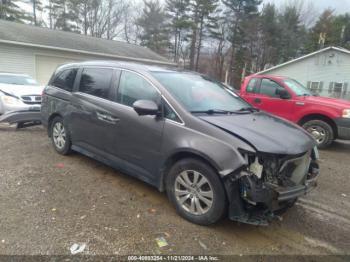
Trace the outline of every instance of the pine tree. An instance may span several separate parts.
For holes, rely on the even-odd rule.
[[[256,16],[258,13],[258,7],[262,1],[260,0],[222,0],[222,1],[226,8],[226,14],[229,19],[230,26],[228,40],[231,45],[230,58],[229,67],[228,69],[230,73],[230,83],[239,86],[241,78],[241,74],[243,70],[244,66],[244,62],[242,58],[244,54],[244,47],[245,39],[244,24],[251,19],[252,16]]]
[[[137,22],[138,24],[143,30],[140,37],[141,41],[141,45],[143,45],[158,53],[162,54],[166,54],[167,49],[169,45],[168,34],[166,27],[166,15],[158,1],[154,1],[150,0],[150,1],[144,0],[144,6],[143,11],[141,16]]]
[[[191,24],[189,16],[189,0],[167,0],[165,8],[167,16],[169,19],[169,26],[171,31],[173,35],[174,42],[173,47],[173,52],[174,62],[178,63],[180,56],[180,49],[182,48],[183,44],[187,39],[187,32]]]
[[[192,32],[191,36],[190,57],[190,70],[198,70],[199,61],[201,48],[205,30],[209,29],[208,28],[209,23],[212,14],[218,6],[219,2],[218,0],[191,0],[190,4],[193,17],[192,22]]]
[[[0,19],[18,22],[24,22],[22,21],[27,19],[26,18],[24,11],[20,9],[20,8],[15,0],[1,0],[0,9]]]

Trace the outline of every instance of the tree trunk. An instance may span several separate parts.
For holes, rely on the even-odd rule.
[[[197,54],[196,61],[195,70],[198,71],[199,61],[201,46],[203,34],[203,30],[204,16],[202,16],[200,21],[199,38],[197,49]]]
[[[36,10],[36,0],[32,0],[33,2],[33,19],[34,25],[37,25]]]

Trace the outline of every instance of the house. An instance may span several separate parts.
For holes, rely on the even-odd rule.
[[[329,47],[318,51],[290,61],[267,69],[256,74],[282,75],[295,79],[316,93],[322,96],[326,96],[338,98],[342,98],[350,100],[350,51],[342,48],[334,47]]]
[[[175,65],[163,57],[144,47],[119,41],[115,41],[97,38],[83,35],[22,24],[0,20],[0,72],[23,73],[28,74],[37,79],[39,83],[46,84],[54,71],[59,65],[66,63],[87,60],[107,60],[111,59],[116,60],[132,61],[146,63],[162,65]]]

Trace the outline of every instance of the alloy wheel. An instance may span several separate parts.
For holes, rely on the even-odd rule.
[[[53,138],[55,146],[59,149],[63,149],[66,143],[66,132],[64,127],[62,123],[60,122],[56,122],[53,127]]]
[[[187,170],[182,172],[176,177],[175,182],[175,193],[176,199],[183,209],[190,213],[194,215],[203,215],[209,211],[213,203],[214,198],[214,194],[210,183],[206,177],[200,173],[196,171],[191,170]]]

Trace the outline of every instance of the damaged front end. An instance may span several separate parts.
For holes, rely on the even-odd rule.
[[[245,223],[257,225],[267,225],[270,220],[285,211],[295,203],[298,197],[305,194],[317,186],[317,179],[319,172],[317,147],[312,150],[298,155],[291,156],[287,155],[257,154],[246,152],[242,153],[248,164],[225,178],[225,185],[229,201],[229,219]]]

